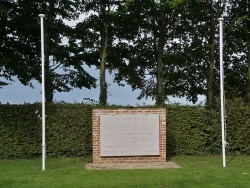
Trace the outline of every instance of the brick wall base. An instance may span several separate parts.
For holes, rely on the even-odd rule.
[[[125,162],[165,162],[166,160],[166,110],[163,108],[120,108],[116,109],[94,109],[92,112],[92,132],[93,154],[93,163],[104,163]],[[159,114],[159,145],[159,155],[155,156],[115,156],[101,157],[100,154],[100,115],[114,115],[112,114],[117,114],[121,115],[126,114],[126,115],[131,114]]]

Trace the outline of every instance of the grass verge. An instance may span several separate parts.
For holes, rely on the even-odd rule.
[[[175,187],[188,188],[203,187],[207,188],[211,187],[230,188],[246,188],[250,187],[250,156],[227,156],[227,167],[223,169],[221,156],[194,157],[192,156],[177,156],[170,159],[183,166],[183,168],[175,169],[151,169],[129,170],[85,170],[85,163],[90,161],[90,159],[76,158],[55,158],[46,160],[46,171],[41,171],[41,159],[25,160],[0,160],[0,187],[8,188],[15,187],[19,188],[54,187],[71,187],[75,188],[79,187],[84,188],[113,188],[120,187],[136,188],[140,187],[147,188]]]

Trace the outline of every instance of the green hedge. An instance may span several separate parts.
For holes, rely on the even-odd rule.
[[[167,155],[177,154],[194,155],[217,154],[221,154],[221,128],[220,111],[209,110],[199,107],[172,105],[166,106],[167,136]],[[46,104],[46,144],[48,156],[90,156],[92,152],[91,113],[93,108],[98,107],[94,105],[81,104],[55,103],[57,104]],[[41,103],[32,104],[16,105],[0,104],[0,158],[24,158],[40,156],[42,152],[41,145],[42,122],[38,115],[41,115]],[[226,110],[227,114],[227,140],[229,144],[226,149],[227,153],[250,154],[249,150],[250,132],[250,108],[231,108]],[[115,108],[114,106],[109,108]]]
[[[88,156],[92,154],[91,141],[92,140],[91,133],[91,118],[92,108],[90,105],[74,104],[50,104],[46,106],[46,150],[48,156]],[[0,158],[22,158],[40,156],[42,152],[41,148],[42,140],[42,120],[37,116],[41,115],[41,104],[25,104],[23,105],[0,105]],[[37,109],[39,113],[36,113]]]
[[[166,111],[167,125],[167,150],[169,154],[201,155],[210,154],[221,154],[222,149],[221,124],[221,115],[220,111],[211,110],[207,110],[201,107],[183,106],[168,106]],[[250,108],[226,108],[226,139],[228,144],[226,150],[228,154],[250,154]]]

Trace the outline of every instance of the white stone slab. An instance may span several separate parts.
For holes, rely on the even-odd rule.
[[[159,114],[130,114],[128,115],[100,115],[100,156],[136,156],[155,155],[159,155]]]

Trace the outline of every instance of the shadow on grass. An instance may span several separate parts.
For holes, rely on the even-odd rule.
[[[229,166],[238,156],[237,154],[234,154],[227,157],[226,155],[226,162]]]
[[[167,161],[172,161],[177,155],[178,157],[178,155],[171,153],[167,153]]]

